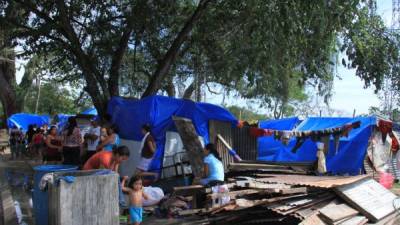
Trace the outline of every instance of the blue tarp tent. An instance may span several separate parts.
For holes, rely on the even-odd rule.
[[[258,138],[258,159],[260,160],[269,161],[273,161],[274,159],[275,153],[282,147],[282,143],[280,141],[276,140],[275,140],[273,136],[265,136],[267,137],[262,137]],[[259,123],[259,127],[263,129],[284,130],[291,130],[295,128],[300,122],[300,121],[297,117],[293,117],[291,118],[287,118],[275,120],[271,120],[261,121]]]
[[[238,124],[236,118],[228,111],[221,107],[215,105],[204,103],[198,103],[188,100],[178,99],[161,96],[151,96],[138,100],[129,100],[118,97],[113,97],[108,104],[108,112],[112,117],[112,122],[118,126],[120,138],[129,140],[140,141],[144,137],[141,133],[141,126],[148,122],[152,127],[152,131],[157,143],[157,150],[153,161],[150,167],[151,171],[159,171],[162,167],[162,160],[164,151],[165,137],[166,132],[176,130],[171,116],[176,116],[188,118],[192,120],[198,134],[203,137],[206,143],[208,142],[208,126],[209,120],[216,120],[230,122],[234,125]]]
[[[58,114],[55,117],[56,122],[57,120],[57,126],[59,130],[59,131],[63,130],[66,125],[68,121],[68,118],[72,116],[73,115],[63,114]]]
[[[40,115],[23,113],[19,113],[13,115],[7,119],[7,123],[8,127],[11,127],[22,128],[24,132],[26,132],[30,124],[36,124],[37,126],[41,126],[45,124],[50,124],[50,117],[47,115]]]
[[[97,108],[90,108],[86,110],[81,113],[81,114],[88,115],[92,115],[97,116],[98,114],[97,110],[95,109]]]
[[[334,174],[359,174],[359,172],[363,170],[363,161],[365,157],[368,146],[368,142],[373,130],[373,128],[376,124],[376,117],[337,118],[324,118],[317,117],[313,118],[309,118],[302,122],[296,129],[300,131],[317,130],[339,127],[349,123],[358,121],[362,122],[360,128],[351,130],[348,137],[344,137],[340,138],[339,149],[337,155],[335,152],[333,138],[331,137],[329,152],[326,157],[327,163],[327,170]],[[315,161],[317,148],[316,143],[309,139],[306,140],[296,153],[292,153],[291,150],[297,141],[293,138],[287,146],[280,143],[277,147],[276,142],[264,142],[263,145],[259,147],[260,160],[277,161]],[[269,148],[269,146],[275,147],[273,149]]]

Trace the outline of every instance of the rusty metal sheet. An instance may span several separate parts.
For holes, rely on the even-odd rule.
[[[313,187],[326,188],[330,188],[339,187],[345,185],[351,184],[370,177],[368,175],[350,176],[315,176],[303,175],[271,174],[259,174],[263,176],[263,178],[257,178],[257,182],[258,181],[269,183],[278,183],[292,185],[308,186]]]

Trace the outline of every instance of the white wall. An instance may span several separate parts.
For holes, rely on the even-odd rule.
[[[124,145],[128,147],[130,151],[130,156],[128,160],[124,162],[121,163],[119,171],[121,176],[127,176],[131,177],[135,172],[135,171],[140,159],[140,150],[141,142],[139,141],[135,141],[123,139],[121,139],[121,141],[120,145]]]

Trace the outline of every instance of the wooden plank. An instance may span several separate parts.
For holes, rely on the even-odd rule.
[[[317,214],[314,214],[308,217],[299,224],[300,225],[326,225],[328,224],[324,222]]]
[[[366,223],[369,225],[399,225],[400,223],[400,214],[398,212],[394,212],[396,213],[393,213],[383,219],[378,221],[379,222],[373,223]]]
[[[253,194],[259,193],[263,191],[258,190],[248,189],[246,190],[232,191],[224,194],[228,196],[232,199],[234,199],[240,196],[248,195]],[[206,196],[209,198],[216,197],[218,197],[223,194],[217,193],[213,193]]]
[[[277,165],[263,164],[241,163],[230,163],[229,165],[229,169],[234,170],[241,170],[245,169],[247,170],[262,169],[283,169],[290,170],[290,167],[282,165]]]
[[[367,223],[368,221],[368,219],[366,217],[362,216],[355,216],[351,218],[344,221],[340,223],[337,224],[339,225],[363,225]]]
[[[303,193],[307,193],[308,189],[307,191],[307,187],[300,187],[296,188],[282,189],[280,191],[281,194],[288,194]]]
[[[199,139],[194,126],[191,120],[186,118],[178,117],[173,116],[173,119],[186,151],[192,168],[192,171],[195,177],[198,178],[203,176],[203,155],[202,153],[203,147]]]
[[[178,215],[181,216],[188,216],[200,213],[204,213],[207,212],[207,209],[203,208],[201,209],[194,209],[182,210],[178,211]]]
[[[195,194],[205,190],[205,187],[201,185],[189,185],[191,186],[174,187],[173,190],[173,194],[178,195],[186,196]]]
[[[339,205],[333,204],[328,204],[330,205],[326,206],[320,210],[320,214],[326,218],[327,218],[329,222],[336,222],[344,219],[350,217],[354,216],[358,214],[358,211],[345,204],[337,204]]]
[[[340,196],[348,203],[358,210],[370,220],[374,222],[378,221],[395,211],[392,203],[395,198],[396,200],[396,195],[391,192],[378,183],[374,179],[369,178],[350,184],[335,188],[335,192]]]
[[[248,188],[257,189],[261,189],[265,191],[268,191],[272,193],[280,193],[281,190],[286,190],[291,188],[291,186],[290,185],[280,184],[270,184],[266,183],[258,182],[255,180],[240,180],[235,182],[237,187]]]

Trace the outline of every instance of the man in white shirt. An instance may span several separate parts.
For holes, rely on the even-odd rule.
[[[96,150],[98,143],[99,145],[101,127],[98,125],[97,121],[93,120],[91,122],[91,127],[88,132],[88,133],[85,134],[84,138],[87,144],[87,150],[85,160],[85,162],[93,155],[96,153]]]

